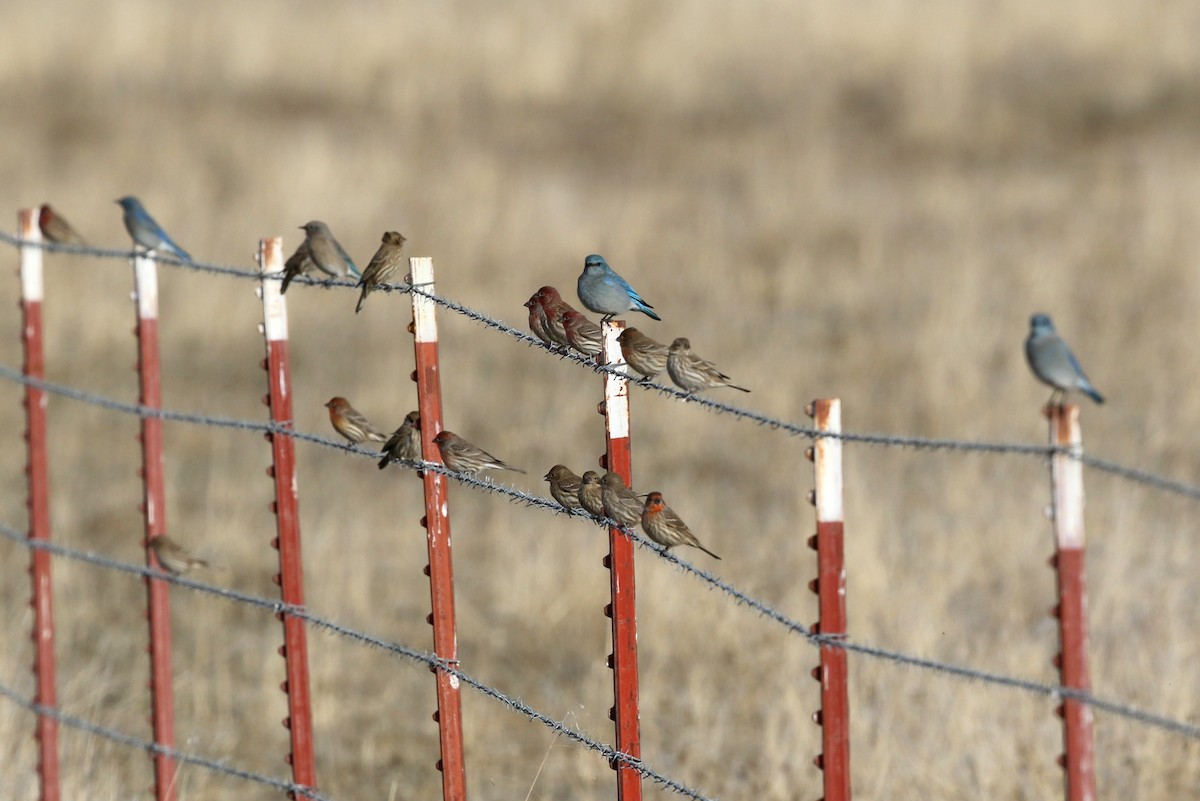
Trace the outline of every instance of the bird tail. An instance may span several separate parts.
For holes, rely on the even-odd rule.
[[[527,474],[525,470],[505,463],[500,463],[501,469],[517,472],[523,474]]]
[[[1080,389],[1097,404],[1104,404],[1105,398],[1094,388],[1089,384]]]
[[[729,387],[750,394],[751,390],[738,385],[728,384]]]
[[[701,550],[715,559],[720,560],[722,558],[702,545],[697,544],[697,547]]]
[[[280,291],[281,294],[285,294],[294,274],[286,272],[282,280]]]
[[[382,470],[391,462],[391,458],[390,454],[384,454],[383,458],[378,462],[378,469]]]
[[[661,319],[657,313],[655,313],[650,305],[639,299],[634,301],[637,305],[637,310],[640,311],[653,319],[657,321],[661,321]]]
[[[367,286],[363,285],[361,294],[356,306],[356,314],[360,312],[363,306],[369,290]]]

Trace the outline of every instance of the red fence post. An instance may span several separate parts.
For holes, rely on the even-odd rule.
[[[40,549],[31,549],[31,558],[34,658],[34,669],[37,685],[36,702],[44,707],[56,707],[56,665],[50,552]],[[24,402],[27,420],[26,430],[29,522],[29,540],[49,541],[51,537],[46,420],[46,394],[41,390],[26,384]],[[21,246],[19,253],[23,320],[24,374],[37,379],[44,379],[43,333],[41,308],[43,297],[43,251],[37,246]],[[58,755],[58,724],[54,718],[38,715],[36,734],[39,746],[39,772],[42,801],[58,801],[60,794]],[[37,242],[41,240],[37,209],[21,209],[18,215],[18,231],[22,239]]]
[[[1063,686],[1088,691],[1091,687],[1088,663],[1087,603],[1084,558],[1084,500],[1082,464],[1077,457],[1082,451],[1078,405],[1062,404],[1046,407],[1051,445],[1067,450],[1053,454],[1051,468],[1054,526],[1056,541],[1056,555],[1050,560],[1057,573],[1058,603],[1052,612],[1059,620],[1061,652],[1054,659]],[[1096,795],[1091,707],[1076,700],[1066,698],[1057,711],[1064,721],[1065,752],[1058,761],[1066,770],[1066,796],[1069,801],[1094,801]]]
[[[430,578],[432,613],[427,618],[433,629],[434,653],[443,660],[457,667],[458,660],[447,480],[441,473],[424,470],[425,515],[420,522],[427,530],[429,562],[424,571]],[[412,295],[413,321],[409,329],[414,335],[416,369],[412,376],[417,384],[423,461],[440,462],[440,454],[433,439],[443,428],[435,302],[414,291]],[[459,679],[435,668],[438,706],[433,718],[439,723],[441,757],[436,765],[443,775],[443,801],[465,801],[466,792]],[[426,293],[434,293],[433,263],[431,258],[411,258],[408,281]]]
[[[846,579],[844,556],[842,441],[835,437],[818,437],[806,454],[814,461],[815,487],[809,498],[816,507],[817,532],[808,543],[817,552],[818,577],[808,585],[819,596],[819,619],[813,628],[816,633],[834,637],[846,634]],[[824,643],[820,650],[820,665],[813,670],[812,676],[821,682],[821,710],[814,714],[814,721],[822,727],[822,752],[813,762],[823,770],[824,801],[850,801],[848,670],[846,650]],[[820,399],[809,405],[806,410],[814,419],[818,431],[836,434],[841,432],[840,399]]]
[[[611,601],[605,608],[605,614],[611,618],[613,651],[609,656],[608,665],[613,671],[615,703],[609,714],[615,723],[616,750],[640,760],[640,718],[636,626],[636,609],[634,547],[632,540],[615,527],[609,530],[610,552],[602,562],[610,572]],[[598,411],[605,416],[606,452],[601,464],[605,469],[620,474],[628,486],[632,486],[629,402],[627,379],[612,373],[604,373],[604,401]],[[641,775],[628,764],[615,760],[611,765],[617,772],[619,801],[641,801]],[[603,364],[619,367],[624,361],[617,338],[625,328],[623,320],[603,323]]]
[[[272,424],[292,430],[293,418],[286,301],[280,291],[281,283],[266,275],[283,271],[282,238],[260,239],[258,259],[263,277],[260,289],[264,318],[263,328],[267,354],[261,365],[268,373],[268,393],[262,400],[269,407]],[[316,788],[309,672],[304,621],[290,614],[280,612],[277,617],[282,621],[284,644],[279,651],[286,663],[286,680],[280,688],[287,694],[289,715],[282,723],[289,729],[291,750],[286,759],[292,768],[294,783],[307,787]],[[270,505],[277,518],[277,535],[272,544],[279,552],[280,571],[274,578],[281,588],[281,598],[286,605],[301,607],[305,605],[294,447],[292,436],[267,433],[266,438],[272,445],[273,465],[266,471],[275,481],[275,501]]]
[[[151,667],[152,723],[154,742],[158,745],[173,749],[175,744],[171,656],[171,636],[169,584],[160,579],[147,577]],[[139,348],[138,368],[140,388],[140,403],[147,408],[160,409],[162,405],[158,333],[158,294],[156,262],[139,252],[134,258],[135,291],[138,319],[136,331]],[[141,506],[145,525],[145,546],[154,538],[166,534],[162,420],[154,417],[142,417],[140,438],[142,443],[144,496]],[[174,801],[177,765],[172,757],[160,753],[153,755],[155,770],[155,790],[157,801]],[[151,548],[145,547],[147,565],[155,568],[159,566]]]

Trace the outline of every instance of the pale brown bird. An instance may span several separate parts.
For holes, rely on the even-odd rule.
[[[642,517],[643,504],[641,500],[633,490],[626,487],[624,480],[619,474],[609,471],[600,480],[605,515],[627,527],[635,527]]]
[[[172,540],[167,535],[163,534],[150,539],[149,545],[154,553],[160,567],[173,575],[182,575],[193,569],[208,567],[208,562],[193,555],[185,548]]]
[[[719,561],[719,556],[702,545],[682,520],[670,507],[666,506],[661,493],[652,491],[647,496],[640,519],[643,530],[652,541],[669,549],[678,545],[688,545],[696,547]]]
[[[39,228],[44,239],[53,243],[86,246],[87,242],[69,223],[66,219],[59,214],[48,203],[41,206],[39,212]]]
[[[707,389],[725,386],[746,392],[751,390],[731,383],[732,379],[717,369],[713,363],[702,358],[692,352],[690,342],[687,338],[680,337],[674,340],[668,351],[667,370],[672,380],[689,394]]]
[[[652,379],[665,370],[668,362],[668,347],[645,335],[637,329],[631,327],[622,331],[618,338],[625,361],[637,372],[648,379]]]
[[[284,275],[281,285],[281,294],[286,293],[288,287],[292,280],[299,275],[308,275],[318,268],[310,255],[308,240],[304,239],[295,251],[287,260],[284,267]]]
[[[581,508],[579,494],[582,479],[562,464],[556,464],[544,475],[544,480],[548,482],[551,495],[564,509],[571,510]]]
[[[604,508],[599,474],[595,471],[587,471],[581,476],[578,498],[581,507],[594,516],[604,516]]]
[[[588,319],[582,314],[573,309],[567,309],[562,316],[566,336],[569,346],[581,354],[588,356],[594,356],[600,353],[602,349],[602,331],[600,326]]]
[[[329,411],[330,420],[335,430],[349,441],[352,445],[360,445],[367,441],[384,442],[388,437],[375,426],[363,415],[356,410],[345,398],[339,396],[333,398],[324,405]]]
[[[387,283],[403,262],[402,251],[406,238],[398,232],[388,231],[383,234],[380,246],[363,272],[358,284],[362,289],[356,308],[356,313],[360,312],[368,294],[382,284]]]
[[[383,456],[378,465],[378,469],[383,469],[392,461],[419,461],[421,457],[420,412],[415,410],[408,413],[403,423],[393,432],[384,445],[380,452]]]
[[[507,464],[448,430],[442,430],[433,440],[438,446],[444,464],[453,471],[475,475],[487,469],[499,469],[525,473],[522,469]]]

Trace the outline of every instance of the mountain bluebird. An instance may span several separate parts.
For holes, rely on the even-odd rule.
[[[326,223],[319,221],[311,221],[300,227],[306,232],[306,242],[308,246],[309,256],[318,269],[333,278],[337,278],[347,275],[360,277],[359,270],[346,252],[334,237]]]
[[[579,277],[577,285],[577,293],[583,305],[592,311],[603,315],[602,321],[607,322],[616,315],[626,311],[639,311],[656,320],[662,320],[652,309],[622,277],[612,270],[602,256],[593,254],[586,257],[583,271]]]
[[[1030,321],[1030,332],[1025,344],[1026,357],[1031,370],[1040,381],[1054,388],[1050,403],[1065,397],[1070,390],[1079,390],[1099,404],[1104,403],[1104,398],[1094,387],[1084,373],[1077,359],[1065,342],[1056,332],[1050,317],[1045,314],[1034,314]]]
[[[134,242],[149,251],[161,251],[173,254],[185,261],[192,261],[191,256],[176,244],[151,216],[146,211],[138,199],[132,196],[124,196],[116,201],[122,208],[124,225]]]

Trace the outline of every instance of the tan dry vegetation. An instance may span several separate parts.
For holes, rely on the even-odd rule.
[[[198,259],[248,266],[258,236],[283,234],[292,248],[306,219],[326,219],[362,265],[385,229],[401,229],[413,254],[434,256],[443,293],[517,324],[532,289],[553,282],[569,297],[584,254],[602,251],[664,315],[644,329],[663,340],[682,334],[755,393],[732,400],[793,420],[811,397],[840,395],[849,429],[1040,442],[1045,390],[1027,375],[1020,346],[1031,311],[1050,311],[1111,403],[1082,412],[1091,451],[1192,482],[1199,474],[1200,397],[1189,392],[1198,354],[1200,7],[1188,2],[821,2],[494,4],[156,3],[6,3],[0,10],[3,208],[51,201],[98,245],[127,245],[112,198],[134,192]],[[1037,459],[852,448],[845,455],[851,633],[869,644],[1052,682],[1047,474]],[[814,650],[643,553],[638,558],[644,752],[649,764],[717,798],[817,798]],[[601,532],[460,489],[452,491],[463,666],[474,675],[601,739],[611,739]],[[634,399],[637,485],[661,491],[723,560],[718,574],[803,621],[814,618],[805,443],[639,392]],[[1045,798],[1061,792],[1053,702],[852,657],[854,786],[864,799]],[[1199,717],[1196,505],[1090,471],[1087,477],[1093,675],[1096,692],[1195,723]],[[411,477],[303,444],[298,448],[309,601],[313,611],[423,649],[429,645],[419,489]],[[530,472],[517,486],[538,492],[540,472],[558,460],[584,470],[601,450],[597,379],[446,313],[441,316],[447,425]],[[433,684],[425,670],[316,633],[311,637],[319,784],[333,798],[437,796]],[[269,615],[176,590],[176,687],[181,747],[280,776],[285,746],[278,625]],[[375,296],[356,318],[351,294],[299,288],[289,293],[298,427],[327,433],[324,400],[341,393],[386,427],[414,406],[406,298]],[[168,526],[175,537],[233,568],[213,580],[267,596],[274,590],[266,447],[256,434],[167,425]],[[146,736],[143,594],[139,581],[63,560],[55,565],[62,705],[72,713]],[[163,270],[164,401],[171,407],[262,420],[258,304],[247,283]],[[67,544],[140,561],[134,419],[51,398],[54,537]],[[127,267],[52,255],[46,267],[49,377],[129,401],[135,397]],[[474,797],[524,798],[547,751],[534,798],[611,798],[613,777],[602,761],[470,692],[465,695],[468,783]],[[1200,793],[1200,749],[1193,743],[1098,713],[1097,766],[1102,798],[1168,799]],[[104,801],[138,794],[151,781],[148,759],[126,748],[68,731],[62,736],[66,797]],[[3,543],[3,682],[30,691],[25,550]],[[35,795],[30,716],[7,707],[0,717],[0,769],[13,799]],[[12,436],[0,477],[7,525],[24,526],[18,388],[0,405]],[[185,767],[179,798],[275,798],[275,793]],[[21,363],[15,336],[0,337],[3,363]],[[14,334],[16,284],[0,284]]]

